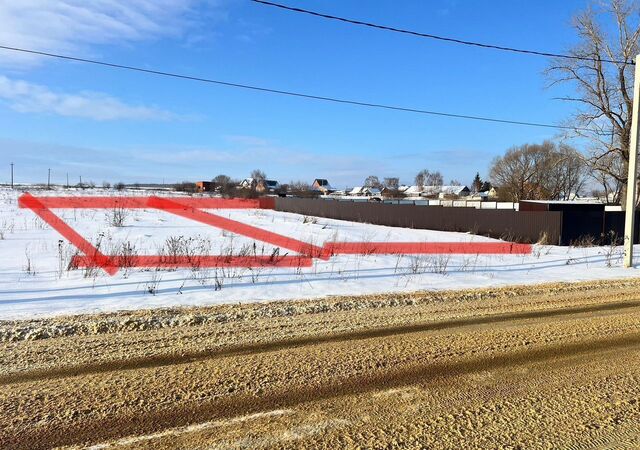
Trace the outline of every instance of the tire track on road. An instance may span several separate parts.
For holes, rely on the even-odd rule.
[[[360,330],[352,332],[327,335],[319,335],[261,343],[240,345],[217,349],[185,353],[177,355],[161,355],[144,358],[136,358],[54,369],[43,369],[0,376],[0,386],[45,380],[65,378],[127,370],[146,369],[195,362],[224,357],[266,353],[308,346],[377,338],[424,332],[451,330],[470,327],[538,319],[559,318],[583,314],[604,313],[611,313],[640,308],[640,301],[623,301],[612,303],[601,303],[583,306],[499,314],[486,315],[399,326]]]
[[[410,366],[378,371],[341,379],[337,376],[320,385],[313,385],[302,388],[269,393],[258,397],[250,393],[225,396],[202,403],[190,402],[159,410],[140,411],[75,422],[65,422],[30,428],[21,432],[19,436],[5,436],[5,444],[10,448],[38,449],[56,446],[104,442],[128,436],[144,435],[172,428],[216,420],[226,419],[280,409],[291,409],[305,403],[363,394],[375,391],[431,382],[477,372],[499,370],[557,360],[569,364],[577,364],[576,356],[589,356],[590,361],[613,352],[634,351],[640,348],[640,332],[607,338],[594,339],[577,342],[468,358],[450,362],[415,364]]]
[[[327,335],[319,335],[261,343],[247,344],[180,354],[158,355],[149,357],[120,360],[77,366],[21,372],[0,376],[0,386],[22,383],[73,377],[119,371],[144,369],[189,363],[224,357],[266,353],[309,346],[378,338],[425,332],[461,329],[469,327],[539,319],[558,318],[583,314],[604,313],[612,313],[640,308],[640,301],[623,301],[619,302],[600,303],[583,306],[508,313],[459,318],[425,323],[361,330],[352,332]]]

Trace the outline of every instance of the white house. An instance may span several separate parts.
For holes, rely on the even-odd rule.
[[[357,186],[348,192],[348,195],[355,196],[379,196],[382,194],[381,193],[380,189],[376,188],[369,187],[363,186]]]
[[[398,191],[406,196],[420,196],[422,192],[422,188],[419,186],[408,186],[404,185],[399,187]]]
[[[257,181],[253,178],[246,178],[240,182],[239,187],[243,189],[254,189],[257,185]]]

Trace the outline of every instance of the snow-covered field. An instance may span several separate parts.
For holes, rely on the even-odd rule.
[[[203,268],[168,270],[142,269],[121,269],[117,275],[110,276],[99,270],[67,269],[76,248],[64,240],[30,210],[18,208],[17,199],[20,192],[0,188],[0,319],[26,318],[39,316],[185,305],[198,305],[403,291],[465,288],[562,281],[574,281],[637,276],[636,269],[621,269],[622,248],[618,247],[561,247],[536,245],[531,255],[518,255],[337,255],[327,261],[315,260],[311,268]],[[127,210],[123,227],[112,226],[112,211],[86,209],[53,211],[108,255],[121,253],[124,246],[136,255],[158,254],[175,244],[197,254],[230,254],[271,255],[275,248],[267,244],[156,210]],[[490,242],[495,240],[470,234],[396,228],[310,217],[267,210],[216,210],[216,214],[318,245],[334,241],[383,242]],[[142,195],[138,192],[100,191],[37,191],[34,195]],[[280,255],[292,252],[280,250]]]

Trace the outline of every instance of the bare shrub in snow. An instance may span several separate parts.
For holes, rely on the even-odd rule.
[[[151,275],[145,286],[145,291],[155,296],[156,295],[158,286],[162,279],[162,277],[157,269],[156,271],[151,272]]]
[[[93,264],[87,264],[84,270],[83,275],[84,278],[93,278],[95,279],[98,275],[101,269]],[[96,251],[96,254],[92,255],[86,255],[89,256],[95,257],[98,252],[100,252],[103,244],[103,240],[105,236],[105,233],[100,233],[97,238],[94,246]]]
[[[609,235],[609,245],[604,247],[603,252],[605,259],[605,263],[606,267],[610,267],[621,264],[624,253],[623,249],[621,246],[624,241],[624,239],[618,237],[617,233],[611,231]]]
[[[128,217],[129,213],[127,209],[120,207],[115,207],[107,213],[107,218],[109,225],[116,227],[123,227]]]
[[[78,256],[79,252],[75,246],[62,240],[58,240],[57,255],[58,262],[57,273],[58,278],[61,278],[64,273],[76,268],[73,263],[74,256]]]
[[[6,234],[10,234],[13,233],[15,226],[15,222],[13,219],[10,221],[7,219],[3,219],[0,223],[0,240],[4,240],[6,235]]]
[[[595,240],[593,236],[589,235],[585,235],[575,240],[571,241],[570,246],[579,248],[580,247],[592,247],[596,246]]]
[[[461,271],[466,272],[474,272],[476,271],[479,255],[480,254],[476,254],[468,257],[463,257],[462,262],[460,268]]]
[[[24,268],[25,273],[32,276],[36,275],[36,271],[34,265],[33,267],[32,258],[29,249],[27,249],[29,248],[25,249],[25,256],[26,260]]]
[[[539,260],[540,256],[545,256],[549,254],[552,248],[552,246],[544,245],[534,245],[532,249],[532,255]]]
[[[538,239],[537,244],[542,245],[548,245],[551,243],[547,232],[546,231],[542,231]]]
[[[409,258],[409,270],[411,274],[415,274],[424,273],[427,267],[427,263],[426,258],[422,255],[416,255]]]
[[[429,270],[434,273],[446,275],[451,256],[450,254],[439,254],[430,258],[429,263]]]
[[[136,246],[129,241],[124,241],[119,246],[119,250],[117,253],[118,263],[119,267],[124,268],[123,275],[126,279],[127,278],[132,267],[134,267],[138,253]]]
[[[302,220],[304,224],[310,223],[311,224],[317,224],[318,220],[318,218],[316,217],[304,215]]]

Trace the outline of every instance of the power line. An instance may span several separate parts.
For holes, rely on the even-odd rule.
[[[484,48],[539,56],[588,61],[635,65],[634,61],[624,61],[586,57],[533,50],[502,46],[471,41],[419,32],[352,19],[321,13],[309,10],[285,5],[264,0],[250,0],[256,3],[274,7],[293,12],[301,13],[327,19],[339,21],[356,25],[411,35],[419,37]]]
[[[51,53],[15,47],[0,45],[0,49],[31,54],[96,65],[174,78],[226,86],[308,99],[382,109],[454,118],[527,126],[582,131],[594,131],[589,129],[543,123],[503,119],[472,115],[451,113],[383,104],[337,98],[269,88],[259,86],[249,85],[193,76],[120,64],[71,56]]]

